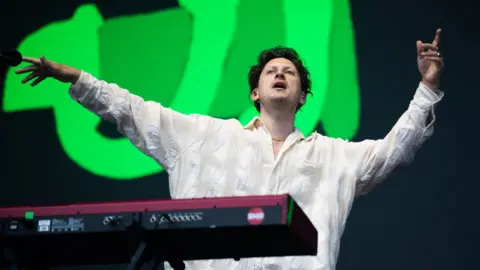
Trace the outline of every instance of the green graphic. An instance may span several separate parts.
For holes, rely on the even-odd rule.
[[[184,113],[200,113],[222,118],[238,118],[244,125],[257,113],[250,100],[247,76],[248,68],[254,63],[261,50],[279,45],[294,47],[302,56],[311,72],[314,96],[307,97],[307,103],[297,115],[296,126],[306,135],[310,134],[320,121],[328,136],[350,139],[354,136],[359,124],[359,91],[357,82],[353,31],[347,0],[316,1],[276,0],[180,0],[181,8],[171,9],[104,20],[94,4],[81,6],[71,19],[49,24],[25,38],[18,48],[24,55],[37,57],[44,55],[49,59],[85,70],[98,78],[114,83],[148,100],[153,100]],[[59,140],[66,154],[78,165],[94,174],[118,180],[127,180],[157,173],[163,170],[157,163],[140,152],[126,138],[116,139],[105,138],[96,129],[101,119],[70,99],[67,92],[69,86],[49,79],[35,87],[21,84],[21,79],[11,68],[6,75],[3,110],[9,112],[53,108]]]

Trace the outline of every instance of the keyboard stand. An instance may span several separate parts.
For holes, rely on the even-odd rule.
[[[133,228],[134,232],[138,235],[140,235],[141,242],[138,247],[128,266],[127,270],[139,270],[149,259],[153,259],[152,270],[156,269],[162,262],[158,251],[149,244],[150,239],[145,239],[143,228],[137,227]],[[168,262],[174,270],[185,270],[185,265],[183,261],[179,260],[172,260]],[[172,224],[174,223],[171,220],[168,221]],[[166,244],[170,241],[165,241]],[[168,238],[164,240],[169,240]],[[169,219],[167,215],[167,219]]]
[[[142,241],[137,249],[128,266],[127,270],[137,270],[141,268],[145,262],[145,259],[148,254],[147,255],[148,250],[147,249],[147,244],[144,242],[146,241]]]
[[[15,257],[10,247],[7,246],[3,248],[3,251],[4,257],[7,263],[8,267],[9,270],[19,270],[23,269],[34,270],[48,270],[49,268],[44,266],[40,264],[31,263],[31,262],[26,263],[26,267],[22,267]]]
[[[9,270],[19,270],[21,269],[20,265],[16,261],[13,255],[12,250],[8,247],[3,247],[3,249],[4,257],[7,263],[8,267]]]

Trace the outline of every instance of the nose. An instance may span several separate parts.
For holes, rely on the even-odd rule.
[[[275,78],[285,78],[284,73],[283,71],[277,71],[275,75]]]

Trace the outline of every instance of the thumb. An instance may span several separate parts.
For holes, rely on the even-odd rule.
[[[41,63],[48,67],[50,70],[52,67],[52,62],[48,60],[43,56],[41,56],[40,59]]]
[[[417,41],[416,44],[417,50],[417,54],[418,58],[421,58],[422,57],[421,54],[423,50],[422,47],[422,43],[421,41]]]

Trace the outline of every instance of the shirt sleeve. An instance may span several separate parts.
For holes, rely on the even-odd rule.
[[[194,135],[198,128],[202,123],[202,119],[197,115],[186,115],[164,107],[160,103],[149,101],[145,101],[140,97],[130,93],[128,90],[120,88],[118,85],[105,82],[97,79],[88,73],[82,71],[81,75],[76,83],[70,87],[69,93],[72,98],[83,106],[103,119],[116,123],[119,132],[125,136],[141,151],[154,159],[168,171],[175,163],[184,150],[193,142]]]
[[[405,164],[409,164],[413,159],[416,152],[428,138],[432,136],[433,132],[433,125],[435,121],[435,116],[434,112],[436,104],[443,98],[443,92],[439,91],[436,93],[429,89],[424,84],[420,83],[414,96],[406,112],[404,112],[392,129],[383,139],[377,140],[367,140],[359,142],[346,142],[345,147],[345,157],[353,171],[356,183],[356,195],[362,195],[367,193],[377,184],[384,180],[398,165]],[[430,115],[431,121],[427,123]]]

